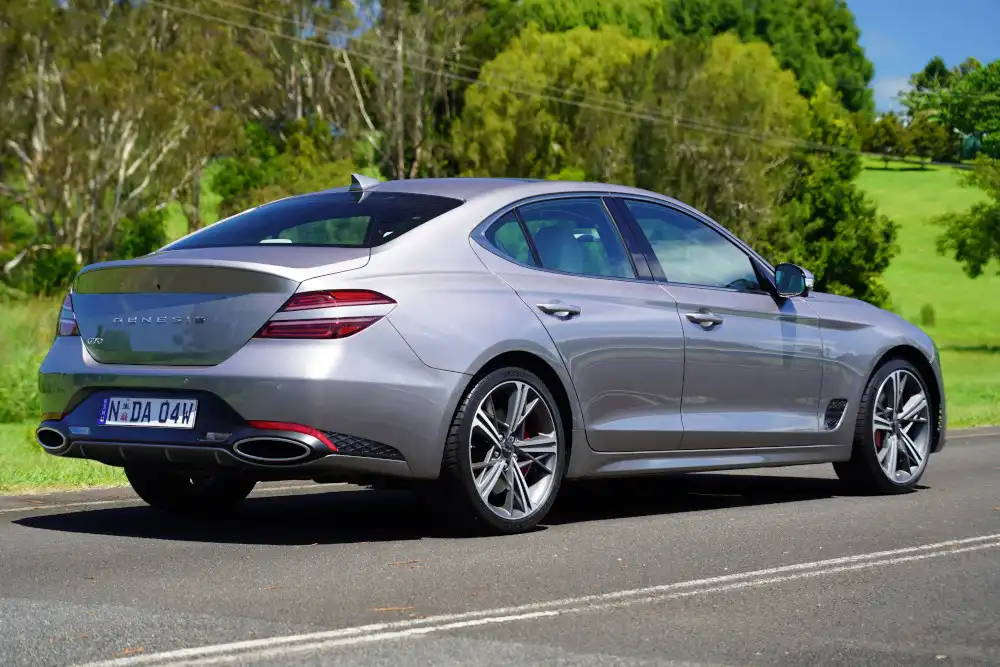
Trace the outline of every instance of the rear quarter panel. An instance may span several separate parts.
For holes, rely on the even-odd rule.
[[[578,402],[564,365],[550,337],[537,317],[505,282],[488,270],[473,250],[470,234],[475,226],[507,201],[506,197],[497,196],[471,202],[409,232],[398,242],[376,248],[368,265],[360,270],[320,277],[305,281],[300,287],[301,291],[347,287],[373,289],[385,294],[399,302],[387,318],[423,363],[436,369],[467,374],[470,379],[492,359],[507,352],[528,352],[542,359],[557,374],[570,401],[573,429],[582,429],[582,418]],[[446,406],[441,433],[442,443],[465,387]]]

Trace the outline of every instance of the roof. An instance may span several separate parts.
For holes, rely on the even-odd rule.
[[[387,181],[367,189],[371,192],[393,192],[422,194],[449,197],[468,201],[504,190],[520,190],[527,194],[542,194],[566,192],[608,192],[626,194],[652,195],[663,199],[663,195],[633,187],[606,183],[516,178],[488,178],[450,177],[448,178],[423,178]],[[330,191],[345,191],[345,188],[336,188]],[[511,192],[512,196],[522,194]]]

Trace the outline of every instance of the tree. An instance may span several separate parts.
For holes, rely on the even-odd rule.
[[[976,161],[974,169],[965,175],[965,186],[982,189],[989,199],[974,205],[966,212],[946,215],[937,219],[937,223],[945,227],[945,232],[938,238],[937,247],[940,254],[949,254],[961,263],[966,274],[974,279],[982,275],[987,265],[994,259],[1000,260],[1000,161],[981,156]]]
[[[836,99],[832,90],[822,85],[810,101],[810,141],[843,149],[820,151],[800,149],[797,153],[793,180],[784,193],[782,247],[776,248],[775,256],[807,266],[815,273],[817,290],[863,299],[881,307],[888,304],[889,294],[880,277],[898,251],[895,241],[897,228],[887,217],[878,214],[876,208],[856,186],[855,181],[862,168],[861,159],[857,152],[862,142],[855,125]]]
[[[953,136],[939,119],[929,112],[919,112],[906,129],[907,141],[914,155],[928,161],[944,161],[949,159],[956,153],[958,148]],[[926,166],[921,162],[922,168]]]
[[[681,36],[709,37],[733,31],[745,42],[761,40],[771,47],[781,66],[794,72],[803,96],[812,96],[820,82],[835,88],[848,110],[871,112],[873,103],[869,85],[875,70],[859,44],[860,34],[853,15],[843,0],[486,0],[486,18],[471,40],[476,57],[488,60],[504,49],[523,26],[533,21],[543,32],[560,32],[579,27],[598,29],[606,25],[616,25],[633,37],[668,40]]]
[[[864,150],[882,155],[886,169],[891,156],[904,157],[909,153],[909,147],[905,129],[900,122],[898,117],[893,111],[885,114],[869,126],[862,145]]]
[[[981,143],[983,152],[992,158],[1000,157],[1000,59],[987,65],[972,69],[948,89],[942,92],[939,103],[942,120],[947,126],[952,127],[963,134],[976,137]]]
[[[232,81],[254,80],[254,64],[234,42],[231,28],[218,24],[177,19],[174,14],[148,5],[89,0],[64,4],[32,3],[35,10],[47,12],[43,25],[30,27],[20,32],[8,102],[15,109],[5,146],[18,168],[5,171],[2,190],[23,206],[36,227],[37,239],[15,257],[31,257],[35,250],[68,247],[79,262],[99,260],[112,253],[117,229],[124,219],[136,219],[166,206],[238,132],[240,121],[230,102],[240,89]],[[18,264],[6,263],[8,273]]]
[[[348,184],[353,171],[367,171],[374,177],[382,176],[370,169],[360,169],[350,157],[344,154],[344,145],[331,131],[330,125],[315,117],[309,119],[293,120],[277,129],[258,123],[249,124],[246,129],[245,140],[234,154],[222,160],[212,179],[213,189],[220,198],[219,215],[228,216],[268,202],[289,196],[317,191]]]
[[[473,79],[475,70],[464,63],[466,40],[479,19],[478,3],[473,0],[394,0],[374,3],[378,8],[371,10],[371,28],[353,43],[364,63],[364,96],[370,111],[369,127],[376,142],[379,168],[391,178],[401,179],[441,174],[452,168],[453,158],[450,137],[451,125],[461,108],[461,94],[466,86],[462,79]]]
[[[531,25],[510,46],[482,68],[477,82],[466,90],[464,111],[452,134],[461,174],[473,176],[509,176],[546,178],[567,169],[581,170],[587,178],[629,183],[634,179],[631,153],[633,118],[625,113],[628,88],[634,76],[631,69],[636,57],[654,47],[652,42],[631,38],[614,26],[595,31],[583,27],[563,33],[544,34]],[[549,89],[557,88],[574,103],[557,100]]]
[[[782,69],[765,43],[742,44],[734,35],[721,35],[701,44],[695,38],[677,39],[647,57],[640,67],[645,75],[641,106],[666,116],[664,120],[639,119],[633,150],[636,186],[672,195],[705,212],[751,244],[766,250],[773,241],[772,229],[777,219],[775,207],[789,179],[794,142],[805,138],[808,131],[808,108],[791,73]]]

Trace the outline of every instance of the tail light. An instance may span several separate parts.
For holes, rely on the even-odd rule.
[[[67,294],[62,304],[59,315],[56,332],[56,337],[69,336],[79,336],[80,334],[77,321],[75,316],[71,294]]]
[[[282,308],[280,312],[287,312],[344,306],[389,305],[396,305],[394,300],[380,293],[369,290],[338,290],[336,291],[323,291],[305,292],[293,295]]]
[[[384,316],[380,314],[337,318],[324,318],[285,320],[271,320],[256,334],[255,338],[280,339],[340,339],[356,334],[378,321]],[[307,292],[293,295],[278,312],[280,313],[306,311],[339,307],[358,306],[395,305],[396,301],[380,293],[369,290],[334,290]]]

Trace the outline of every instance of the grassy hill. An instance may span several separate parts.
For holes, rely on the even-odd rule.
[[[951,426],[1000,424],[1000,297],[1000,276],[991,274],[972,281],[956,262],[935,252],[935,241],[940,231],[930,220],[944,212],[965,210],[982,195],[978,192],[961,186],[960,174],[952,169],[920,168],[896,165],[884,170],[880,162],[871,162],[859,179],[859,185],[874,198],[881,211],[899,223],[901,252],[884,276],[892,295],[894,309],[908,319],[924,327],[935,339],[941,349]],[[0,492],[39,486],[72,486],[119,483],[124,479],[119,470],[84,461],[66,461],[53,458],[34,445],[32,435],[37,413],[37,367],[50,343],[59,301],[51,299],[4,305],[0,325],[0,349],[4,350],[4,361],[0,366]],[[174,238],[186,232],[186,224],[178,208],[171,213],[168,233]],[[207,219],[214,219],[216,201],[206,192],[204,211]],[[922,323],[921,312],[927,306],[934,310],[935,324]]]
[[[993,267],[987,274],[971,280],[953,259],[936,253],[935,243],[942,230],[931,221],[945,212],[965,210],[984,196],[980,191],[961,186],[961,173],[949,168],[881,167],[881,162],[871,162],[859,179],[859,184],[876,202],[880,210],[898,223],[900,252],[885,273],[885,281],[891,293],[894,310],[909,320],[923,327],[935,340],[941,352],[951,426],[1000,424],[1000,297],[1000,278]],[[935,324],[921,322],[921,311],[927,304],[934,310]]]

